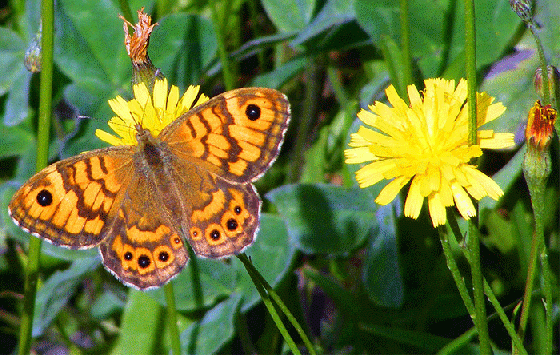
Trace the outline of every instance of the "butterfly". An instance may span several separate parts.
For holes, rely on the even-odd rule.
[[[137,145],[122,145],[94,150],[56,162],[30,178],[14,195],[9,205],[9,213],[16,224],[24,230],[53,244],[75,249],[85,249],[98,246],[105,267],[125,284],[140,289],[160,287],[179,273],[188,260],[187,241],[198,256],[216,258],[231,256],[239,253],[253,243],[258,229],[261,201],[252,183],[264,173],[277,157],[290,119],[290,105],[285,95],[276,90],[264,88],[242,88],[223,93],[190,110],[165,127],[157,136],[137,123],[136,128]]]

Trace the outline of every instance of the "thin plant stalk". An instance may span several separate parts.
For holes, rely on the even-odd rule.
[[[410,40],[409,19],[408,15],[409,5],[409,0],[400,0],[400,15],[401,37],[401,44],[403,56],[403,60],[405,64],[403,68],[403,87],[407,87],[408,85],[412,84],[412,62],[410,48]]]
[[[475,309],[475,325],[478,329],[481,354],[491,354],[492,352],[488,330],[483,283],[480,261],[480,244],[477,226],[474,218],[469,220],[468,237],[468,249],[471,255],[470,261]],[[464,0],[465,22],[465,47],[466,73],[468,85],[469,142],[471,145],[478,144],[477,137],[477,109],[476,90],[477,86],[476,73],[476,44],[474,0]]]
[[[228,16],[221,16],[227,14],[226,10],[219,13],[219,5],[218,1],[214,0],[211,4],[212,21],[216,32],[217,39],[218,53],[222,66],[222,70],[225,88],[229,91],[235,88],[235,80],[233,76],[233,72],[231,66],[232,64],[229,60],[225,42],[225,36],[224,32],[225,28],[225,20]],[[231,6],[231,0],[226,0],[224,5],[225,9],[229,9]]]
[[[314,355],[316,354],[313,345],[303,330],[303,329],[292,314],[284,304],[278,295],[266,281],[263,276],[259,273],[245,254],[240,254],[236,256],[243,263],[263,301],[276,325],[290,348],[294,354],[300,354],[293,340],[287,331],[276,310],[275,305],[279,308],[299,334],[306,347],[309,354]],[[270,301],[273,300],[275,304]]]
[[[439,228],[442,245],[448,264],[458,288],[465,305],[471,317],[476,316],[476,312],[475,307],[468,293],[468,291],[463,279],[461,276],[451,251],[449,244],[448,234],[442,231],[440,226]],[[501,306],[489,285],[487,281],[483,278],[484,290],[499,317],[511,338],[514,346],[519,349],[518,353],[523,355],[527,354],[526,350],[524,349],[522,340],[515,331],[515,327],[509,320],[506,315],[504,310]],[[453,238],[455,243],[462,236],[458,225],[455,219],[449,219],[449,225],[453,233],[449,234]],[[463,249],[463,254],[469,263],[471,264],[472,253],[467,250]],[[473,324],[475,321],[473,318]]]
[[[174,291],[172,282],[168,282],[164,287],[164,290],[166,301],[167,320],[169,329],[169,333],[171,338],[171,349],[173,355],[177,355],[181,354],[181,348],[178,328],[177,323],[177,316],[176,311]]]
[[[42,70],[40,76],[40,94],[36,168],[38,172],[48,164],[48,154],[49,132],[52,107],[52,86],[53,64],[54,20],[54,0],[42,0],[41,5],[42,35],[41,43],[42,51]],[[41,249],[41,240],[32,236],[29,243],[29,252],[24,284],[24,298],[20,329],[18,354],[22,355],[30,353],[32,338],[32,328],[37,287],[39,267],[39,260]]]

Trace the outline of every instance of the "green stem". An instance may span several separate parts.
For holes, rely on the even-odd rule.
[[[484,289],[488,298],[494,307],[498,315],[509,334],[515,347],[519,349],[520,354],[526,354],[521,338],[516,334],[514,325],[509,320],[490,287],[485,279],[483,279]],[[471,317],[476,315],[476,310],[468,294],[466,287],[460,275],[458,270],[456,271],[451,271],[458,274],[460,278],[453,277],[457,279],[461,281],[458,285],[460,292],[467,293],[465,298],[462,294],[463,300],[468,299],[468,300],[465,304],[471,315]],[[458,225],[454,219],[450,219],[450,226],[453,231],[453,235],[456,241],[461,235]],[[452,260],[452,264],[455,264],[452,254],[447,240],[441,239],[446,242],[442,243],[446,257],[447,258]],[[471,259],[473,255],[467,250],[463,250],[463,253],[468,262],[472,265]],[[472,321],[476,324],[474,317]]]
[[[403,56],[404,63],[403,74],[403,86],[406,87],[412,83],[412,62],[410,48],[410,36],[409,25],[408,8],[409,0],[400,0],[400,14],[401,36],[401,44]]]
[[[52,107],[52,86],[53,64],[54,20],[54,4],[53,0],[42,0],[41,6],[42,34],[41,46],[42,48],[42,70],[40,76],[40,89],[39,120],[37,144],[37,153],[36,168],[38,172],[48,164],[48,154],[49,132]],[[37,284],[39,268],[39,259],[41,251],[41,240],[32,236],[29,243],[29,253],[24,284],[24,297],[20,331],[20,339],[18,353],[22,355],[30,353],[32,337],[32,327],[34,315],[34,310],[37,288]]]
[[[322,74],[321,70],[322,66],[319,62],[319,58],[309,58],[309,64],[304,75],[307,79],[305,83],[305,87],[303,111],[299,117],[300,119],[296,133],[297,135],[293,153],[291,168],[288,180],[294,183],[298,181],[300,176],[302,165],[305,160],[305,154],[306,144],[309,138],[309,132],[312,128],[317,112],[322,80]]]
[[[451,248],[449,244],[448,233],[443,227],[438,227],[437,229],[439,233],[440,239],[448,267],[452,275],[464,304],[475,325],[476,325],[475,318],[475,307],[473,302],[469,294],[467,287],[456,263]],[[455,229],[451,228],[454,233],[456,233]]]
[[[463,347],[470,343],[472,339],[476,336],[477,332],[476,327],[473,327],[458,337],[454,339],[438,351],[437,355],[444,355],[459,354]]]
[[[535,234],[533,234],[530,257],[527,274],[527,280],[526,280],[524,293],[519,326],[518,334],[521,339],[524,339],[525,331],[529,317],[530,309],[531,304],[533,295],[534,281],[536,273],[536,264],[539,247],[538,239],[537,239]]]
[[[295,348],[295,344],[283,324],[270,300],[271,299],[275,302],[276,306],[281,310],[296,330],[307,348],[309,354],[314,355],[316,354],[314,347],[302,328],[293,315],[285,305],[281,299],[264,278],[256,269],[245,254],[240,254],[236,256],[243,263],[258,291],[270,314],[284,338],[294,354],[296,353],[290,344],[291,342]],[[296,350],[299,355],[299,351],[296,346]],[[266,304],[270,301],[270,306]]]
[[[181,348],[178,328],[177,323],[177,316],[176,312],[175,299],[173,287],[173,283],[169,281],[164,287],[164,291],[166,300],[167,320],[170,333],[172,354],[175,355],[181,354]]]
[[[204,308],[204,301],[202,288],[200,278],[200,272],[198,266],[197,258],[192,248],[188,245],[189,262],[191,269],[191,274],[195,304],[197,310]]]
[[[469,263],[471,267],[473,290],[473,295],[475,307],[475,324],[479,331],[479,337],[481,352],[483,354],[492,354],[488,329],[483,283],[483,279],[480,262],[480,246],[477,229],[474,222],[470,221],[469,224],[469,229],[468,250],[471,256]]]
[[[544,239],[544,233],[541,237],[542,239],[539,244],[541,245],[540,259],[542,272],[544,297],[544,301],[546,316],[546,334],[545,339],[546,343],[545,354],[550,355],[552,354],[553,346],[553,326],[554,322],[553,315],[553,299],[552,274],[549,267],[548,254]]]
[[[212,20],[216,32],[218,49],[219,58],[222,65],[222,69],[224,82],[224,85],[227,91],[231,90],[235,88],[235,82],[233,74],[229,60],[225,42],[225,37],[224,33],[225,25],[225,20],[228,16],[220,16],[218,10],[219,5],[217,1],[213,1],[210,7],[212,15]],[[231,2],[228,0],[226,0],[225,9],[229,9]],[[221,14],[229,14],[224,10]]]
[[[480,261],[480,244],[477,227],[474,218],[469,221],[468,249],[471,255],[470,262],[472,276],[473,294],[476,315],[475,316],[475,324],[479,332],[480,350],[482,354],[491,354],[492,352],[488,330],[483,283]],[[472,146],[478,144],[477,133],[477,107],[476,90],[477,86],[476,69],[476,42],[475,21],[474,0],[465,0],[464,4],[465,14],[465,38],[466,74],[468,83],[469,133],[469,142]]]
[[[517,350],[517,354],[527,355],[527,352],[523,346],[523,342],[516,332],[513,324],[509,320],[504,310],[497,299],[487,281],[484,279],[484,289],[488,298],[492,304],[507,331],[511,338],[515,349]]]
[[[531,21],[528,26],[535,40],[537,48],[539,55],[540,65],[542,76],[543,98],[542,96],[543,106],[545,106],[551,103],[551,97],[549,84],[548,71],[548,67],[546,58],[544,53],[544,49],[537,33],[536,33],[534,24]]]

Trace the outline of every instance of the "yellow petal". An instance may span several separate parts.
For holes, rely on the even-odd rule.
[[[124,143],[122,140],[111,134],[99,129],[96,129],[95,134],[99,139],[112,145],[124,145]]]
[[[514,134],[510,133],[494,133],[493,137],[488,139],[480,139],[479,142],[481,148],[486,149],[504,149],[511,148],[515,146],[514,138]]]
[[[472,217],[476,217],[476,210],[474,206],[470,197],[462,187],[457,184],[452,184],[451,187],[456,206],[463,218],[467,220]]]
[[[403,177],[399,177],[394,179],[384,187],[375,200],[376,203],[380,205],[386,205],[393,201],[394,199],[401,190],[408,182],[410,179]]]
[[[420,193],[419,186],[418,182],[414,179],[413,179],[410,186],[404,208],[404,216],[409,217],[416,219],[419,215],[423,204],[424,198]]]
[[[154,84],[153,93],[153,106],[156,108],[160,109],[165,110],[166,106],[168,87],[167,79],[163,79],[165,80],[156,80]]]
[[[445,206],[441,202],[439,193],[434,193],[428,197],[428,204],[431,220],[432,218],[432,223],[434,227],[445,224],[447,220],[446,217],[446,210]]]
[[[343,152],[346,158],[345,163],[350,164],[357,164],[369,161],[377,160],[377,157],[373,154],[371,152],[368,147],[360,147],[358,148],[347,149]]]

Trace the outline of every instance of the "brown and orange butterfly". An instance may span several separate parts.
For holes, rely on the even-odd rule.
[[[265,172],[277,156],[290,118],[290,108],[286,97],[278,91],[264,88],[246,88],[226,92],[192,109],[168,125],[157,136],[136,124],[136,145],[123,145],[90,151],[52,164],[28,180],[14,195],[9,206],[9,212],[16,224],[26,231],[53,243],[75,249],[90,248],[99,245],[104,266],[124,283],[142,289],[161,286],[181,271],[188,259],[185,239],[199,256],[215,258],[230,256],[241,252],[254,241],[258,227],[261,202],[251,183]]]

